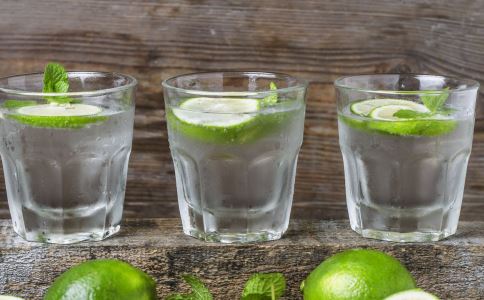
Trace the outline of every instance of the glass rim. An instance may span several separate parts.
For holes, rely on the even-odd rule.
[[[370,74],[350,75],[338,77],[334,82],[334,86],[337,88],[360,92],[379,94],[406,95],[417,95],[426,94],[437,95],[441,94],[445,92],[450,93],[456,93],[479,89],[480,85],[478,81],[468,78],[463,78],[451,76],[437,75],[428,74],[408,73],[389,73],[387,74]],[[467,83],[467,87],[461,87],[445,89],[429,90],[412,90],[406,91],[392,90],[378,89],[360,88],[346,84],[341,83],[346,79],[366,77],[373,77],[373,78],[389,76],[400,76],[402,75],[417,77],[422,76],[444,79],[450,79],[458,81]]]
[[[174,76],[167,79],[163,80],[161,84],[163,88],[167,88],[176,91],[194,95],[211,96],[231,97],[238,96],[249,96],[264,95],[274,93],[282,93],[294,91],[300,89],[306,89],[308,86],[308,82],[304,79],[280,72],[252,71],[209,71],[205,72],[199,72],[187,73]],[[217,74],[222,74],[237,75],[241,77],[245,75],[268,75],[268,78],[281,79],[293,79],[296,83],[295,85],[283,88],[272,89],[268,88],[260,91],[213,91],[192,89],[188,89],[177,87],[170,83],[171,82],[184,77],[200,75],[215,75]]]
[[[132,76],[116,72],[90,71],[68,71],[67,74],[70,75],[81,74],[86,75],[93,74],[116,75],[125,78],[128,82],[120,86],[100,89],[82,91],[76,92],[54,93],[35,92],[26,90],[7,88],[1,85],[0,86],[0,92],[22,96],[45,97],[58,97],[81,96],[94,96],[103,95],[111,93],[117,92],[129,89],[137,85],[137,79]],[[22,74],[0,77],[0,80],[5,80],[10,78],[21,77],[33,76],[38,75],[43,75],[43,72],[38,72],[34,73],[30,73]]]

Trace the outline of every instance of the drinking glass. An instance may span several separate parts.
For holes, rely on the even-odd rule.
[[[137,81],[132,77],[116,73],[90,72],[68,72],[70,88],[68,93],[42,93],[43,74],[18,75],[0,79],[0,101],[1,105],[0,132],[0,152],[2,160],[9,207],[15,232],[27,241],[32,241],[64,244],[87,240],[101,240],[119,231],[123,208],[128,162],[131,149],[134,113],[134,95]]]
[[[175,169],[178,200],[184,233],[200,239],[225,243],[262,241],[279,239],[286,230],[288,225],[293,196],[297,159],[303,138],[304,125],[306,82],[285,74],[256,72],[214,72],[183,75],[166,80],[163,84],[170,147]]]
[[[478,83],[472,80],[442,76],[399,74],[345,76],[336,80],[339,140],[344,162],[346,196],[351,228],[365,237],[402,242],[415,242],[436,241],[456,233],[463,195],[467,165],[472,145],[475,107]]]

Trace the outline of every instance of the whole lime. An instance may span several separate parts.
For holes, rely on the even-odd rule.
[[[156,299],[155,281],[149,275],[127,263],[121,261],[108,259],[102,259],[85,262],[73,267],[62,274],[56,279],[45,295],[44,300],[110,300],[114,299],[119,300],[151,300]]]
[[[411,275],[403,265],[396,259],[380,251],[365,249],[354,249],[339,253],[327,259],[311,272],[301,285],[301,289],[305,300],[371,300],[383,299],[388,296],[401,291],[416,288],[415,282]]]

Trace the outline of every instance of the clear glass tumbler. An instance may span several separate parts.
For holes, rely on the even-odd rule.
[[[87,240],[101,240],[119,231],[122,215],[128,162],[131,149],[134,113],[134,95],[137,82],[133,77],[115,73],[89,72],[68,72],[70,93],[42,93],[43,74],[19,75],[0,79],[1,116],[0,121],[0,151],[2,159],[8,201],[14,229],[20,236],[29,241],[67,244]]]
[[[456,232],[463,195],[467,165],[472,146],[474,122],[474,115],[478,83],[471,80],[439,76],[402,74],[398,75],[367,75],[344,77],[336,80],[339,140],[344,162],[347,206],[352,229],[365,237],[402,242],[419,242],[440,240]]]
[[[256,72],[216,72],[184,75],[172,78],[163,82],[170,147],[175,169],[178,199],[184,233],[200,239],[225,243],[262,241],[279,239],[287,228],[292,204],[297,158],[303,140],[306,82],[284,74]]]

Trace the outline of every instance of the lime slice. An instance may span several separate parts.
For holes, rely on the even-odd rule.
[[[396,104],[380,106],[375,108],[370,112],[369,116],[374,119],[380,120],[393,121],[401,121],[402,119],[393,115],[400,110],[409,110],[414,111],[420,113],[429,113],[430,111],[423,105],[415,103],[410,101],[405,101],[413,104],[410,105],[406,104]]]
[[[207,126],[212,127],[227,128],[240,125],[253,119],[255,117],[251,113],[258,112],[260,105],[259,101],[255,99],[235,98],[208,98],[202,97],[200,98],[194,98],[184,101],[180,106],[180,108],[174,108],[173,111],[174,115],[179,119],[188,124],[199,126]]]
[[[81,116],[88,116],[98,114],[103,110],[100,107],[91,105],[83,104],[61,105],[43,104],[45,105],[26,106],[19,108],[17,111],[19,114],[31,116],[54,116],[58,117]]]
[[[420,113],[430,113],[430,111],[426,106],[412,101],[397,99],[371,99],[353,103],[350,108],[351,111],[359,116],[350,116],[340,115],[339,119],[347,125],[365,132],[387,134],[401,136],[436,136],[446,134],[454,130],[457,124],[456,121],[440,114],[430,115],[425,118],[413,118],[415,119],[399,118],[393,115],[400,110],[413,111]]]
[[[394,294],[384,299],[385,300],[440,300],[437,297],[420,289],[413,289]]]
[[[41,105],[37,105],[20,107],[11,114],[7,114],[8,118],[14,119],[21,123],[37,127],[60,128],[80,128],[86,126],[87,124],[94,123],[106,120],[108,117],[98,115],[102,112],[102,108],[93,105],[81,104],[63,104],[59,105],[49,104],[45,104]]]
[[[261,101],[256,99],[244,98],[215,98],[201,97],[186,100],[177,108],[173,108],[167,111],[168,124],[172,130],[178,134],[207,143],[228,144],[243,144],[251,142],[267,134],[277,128],[287,120],[290,112],[281,112],[261,113]]]
[[[5,108],[9,109],[13,109],[22,107],[27,106],[37,105],[37,102],[35,101],[14,100],[6,100],[3,104],[2,106]]]
[[[370,112],[374,110],[375,108],[388,105],[404,105],[412,107],[415,106],[423,106],[419,104],[412,101],[397,99],[371,99],[367,100],[364,100],[352,103],[350,107],[350,111],[355,114],[362,116],[369,116]],[[412,109],[411,107],[406,109]]]

